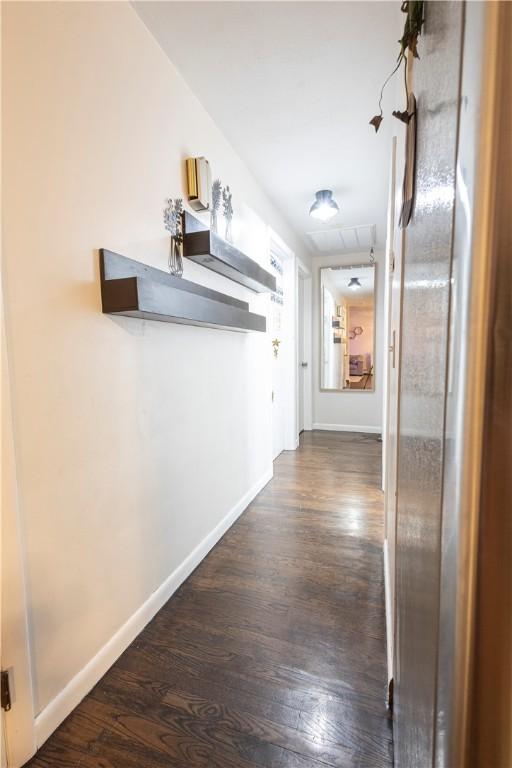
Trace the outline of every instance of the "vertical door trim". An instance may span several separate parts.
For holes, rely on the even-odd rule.
[[[1,659],[2,669],[8,670],[11,676],[12,709],[8,712],[2,712],[2,749],[5,743],[7,768],[19,768],[36,753],[35,715],[27,599],[23,541],[17,481],[15,444],[7,345],[4,325],[2,336],[2,498],[2,533],[1,588],[2,614]]]
[[[506,62],[507,41],[501,21],[504,3],[466,3],[462,70],[453,252],[452,289],[447,390],[440,579],[440,618],[436,709],[435,768],[470,765],[476,759],[470,748],[470,709],[473,696],[479,696],[473,688],[473,666],[479,525],[481,503],[483,444],[491,306],[491,289],[496,257],[494,217],[498,176],[507,172],[498,155],[500,100],[508,97],[500,92],[500,63]],[[503,685],[505,681],[488,681],[489,685]]]
[[[297,260],[294,253],[273,229],[268,227],[269,254],[273,254],[279,258],[283,265],[283,280],[284,302],[282,315],[286,334],[285,343],[280,346],[279,355],[283,355],[286,372],[287,392],[283,400],[284,404],[284,441],[283,450],[296,450],[298,443],[297,412],[298,390],[297,347]]]
[[[397,137],[393,135],[391,148],[390,175],[388,198],[387,233],[385,255],[384,313],[384,320],[385,334],[384,338],[385,350],[389,350],[391,335],[391,317],[392,295],[390,283],[392,271],[391,264],[394,251],[395,221],[396,160]],[[387,351],[383,358],[383,426],[382,431],[383,439],[382,462],[382,491],[386,491],[387,452],[389,439],[389,355]]]
[[[296,318],[297,328],[297,375],[303,375],[304,379],[303,406],[303,417],[304,431],[312,431],[312,425],[312,343],[312,273],[298,257],[296,261],[297,275],[297,313]],[[302,325],[305,358],[308,365],[307,369],[302,373],[298,368],[301,362],[299,344],[300,335],[299,330],[299,324]],[[301,318],[298,311],[299,303],[298,299],[299,281],[303,282],[303,317]],[[299,408],[299,396],[297,391],[297,408]]]
[[[390,379],[392,371],[390,360],[392,337],[397,335],[392,331],[393,280],[395,253],[395,218],[397,188],[396,182],[397,138],[393,135],[391,148],[387,233],[385,264],[385,313],[384,317],[385,327],[383,365],[383,440],[382,463],[382,489],[385,495],[384,514],[384,532],[383,555],[385,598],[387,666],[388,684],[394,676],[394,632],[395,620],[394,597],[394,575],[389,554],[390,546],[395,547],[396,530],[390,531],[387,493],[389,485],[388,473],[390,442]],[[394,449],[398,452],[398,439]],[[399,400],[397,388],[396,399]],[[402,248],[399,256],[402,258]],[[395,352],[392,357],[395,361]]]

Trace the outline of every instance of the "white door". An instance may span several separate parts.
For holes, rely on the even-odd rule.
[[[304,331],[305,313],[305,281],[299,273],[298,286],[298,365],[298,430],[300,434],[304,429],[305,380],[308,364],[305,348],[305,335]]]
[[[393,678],[393,659],[395,639],[395,564],[398,451],[399,417],[400,353],[403,289],[403,270],[402,266],[405,244],[406,230],[400,230],[397,226],[399,218],[397,213],[401,204],[401,191],[398,187],[403,167],[402,152],[395,138],[393,143],[388,218],[388,229],[386,253],[389,283],[387,287],[389,305],[387,377],[387,419],[385,439],[386,443],[385,466],[385,514],[386,592],[388,679]]]
[[[277,235],[271,231],[270,238],[270,254],[271,268],[276,278],[276,290],[271,296],[269,319],[267,324],[268,332],[269,355],[271,355],[272,378],[273,456],[274,460],[283,450],[296,450],[298,443],[299,383],[297,374],[298,356],[298,324],[298,271],[304,267],[298,265],[295,255]],[[306,388],[305,399],[308,397]]]
[[[284,302],[284,263],[281,255],[271,248],[271,259],[272,271],[276,278],[276,292],[271,295],[271,310],[269,322],[271,345],[269,352],[272,356],[272,414],[273,448],[272,455],[275,460],[284,449],[285,444],[285,352],[286,336]]]
[[[273,373],[272,378],[272,409],[273,431],[273,460],[284,450],[285,440],[284,385],[283,356],[283,350],[278,348],[282,346],[282,333],[276,328],[273,333],[272,344],[272,353],[273,357],[272,366]]]

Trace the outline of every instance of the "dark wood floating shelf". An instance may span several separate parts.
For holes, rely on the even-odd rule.
[[[104,313],[128,316],[167,322],[210,327],[240,331],[266,331],[266,317],[249,312],[248,303],[184,279],[175,277],[163,271],[136,261],[105,249],[100,249],[100,264],[102,309]]]
[[[276,280],[274,276],[236,248],[212,231],[205,225],[186,211],[183,215],[183,250],[184,256],[257,292],[276,291]]]

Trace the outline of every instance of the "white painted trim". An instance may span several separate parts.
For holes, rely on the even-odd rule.
[[[382,409],[383,417],[383,433],[381,486],[383,491],[387,491],[387,454],[389,442],[389,422],[390,398],[389,394],[390,362],[390,354],[392,347],[391,327],[392,286],[393,271],[390,264],[394,258],[396,186],[396,167],[397,137],[393,135],[392,140],[390,164],[390,174],[388,200],[386,247],[385,256],[384,295],[384,331],[383,335],[384,341],[383,368],[383,405]]]
[[[283,359],[282,363],[286,371],[282,385],[282,403],[279,407],[283,409],[284,429],[284,437],[282,450],[296,450],[295,440],[298,434],[297,423],[298,382],[297,361],[297,315],[296,311],[297,293],[297,260],[295,254],[272,228],[268,226],[268,243],[269,255],[274,254],[282,261],[283,268],[282,283],[285,298],[285,302],[282,310],[283,328],[280,334],[283,344],[279,352]]]
[[[220,522],[167,578],[86,665],[42,711],[35,719],[36,740],[38,749],[101,678],[204,558],[273,476],[272,465]]]
[[[301,272],[304,278],[310,278],[312,275],[311,271],[304,263],[299,257],[296,257],[297,266],[300,273]]]
[[[2,423],[1,488],[1,551],[0,555],[1,601],[1,662],[2,668],[9,671],[14,698],[12,709],[8,712],[2,712],[2,726],[1,745],[2,759],[9,768],[19,768],[31,758],[36,750],[34,723],[33,671],[27,605],[27,594],[24,534],[20,510],[22,500],[18,489],[16,443],[16,426],[12,405],[12,393],[8,334],[9,326],[4,307],[2,293],[0,293],[1,311],[3,322],[1,338],[1,399],[3,419]]]
[[[388,674],[388,684],[393,677],[393,657],[394,635],[394,619],[392,607],[391,582],[391,576],[389,564],[388,541],[386,537],[383,546],[383,557],[384,577],[385,599],[386,629],[387,668]]]
[[[283,362],[284,369],[280,372],[285,375],[281,382],[282,392],[284,399],[280,406],[283,410],[284,420],[284,450],[295,450],[295,443],[298,432],[298,371],[297,348],[298,329],[297,318],[297,273],[296,260],[293,256],[287,260],[283,261],[283,280],[282,284],[285,298],[285,302],[282,312],[283,327],[280,334],[284,344],[280,349],[279,354],[283,356]]]
[[[312,428],[315,430],[336,431],[359,432],[364,433],[381,434],[381,426],[375,426],[352,425],[342,424],[331,424],[313,423]]]
[[[298,384],[299,364],[303,361],[299,360],[299,323],[302,323],[302,331],[304,335],[304,357],[309,366],[302,374],[304,378],[303,407],[303,425],[304,431],[311,431],[313,427],[313,381],[312,377],[313,365],[312,330],[312,274],[302,263],[298,261],[297,278],[297,291],[299,290],[300,280],[303,284],[303,318],[299,317],[297,312],[297,426],[299,422],[298,414],[299,402]]]

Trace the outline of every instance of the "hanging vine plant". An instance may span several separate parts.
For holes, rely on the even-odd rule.
[[[407,63],[408,51],[415,58],[419,58],[417,49],[418,41],[424,21],[423,12],[424,8],[424,4],[423,0],[405,0],[401,6],[401,11],[407,15],[405,23],[403,35],[399,41],[400,49],[396,66],[386,79],[381,89],[379,101],[379,114],[375,115],[368,123],[374,126],[376,132],[377,132],[383,120],[382,100],[385,87],[390,80],[401,67],[404,66],[404,79],[406,99],[406,105],[409,100],[409,93],[407,81]],[[407,105],[405,111],[394,110],[392,114],[398,119],[407,124],[413,116],[407,111]]]

